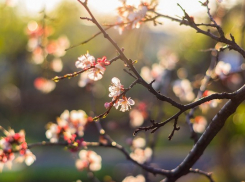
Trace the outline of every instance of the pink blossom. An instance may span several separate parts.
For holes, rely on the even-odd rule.
[[[85,125],[87,124],[88,118],[86,114],[83,110],[77,110],[79,111],[74,110],[70,112],[67,110],[65,110],[61,115],[61,116],[57,118],[57,124],[55,123],[49,123],[48,125],[48,129],[46,132],[46,137],[51,140],[50,141],[54,143],[58,142],[60,136],[63,136],[64,140],[68,142],[69,143],[73,143],[75,140],[77,136],[83,136],[84,134]]]
[[[85,169],[88,169],[92,171],[97,171],[101,169],[101,160],[102,162],[101,156],[100,156],[96,153],[94,151],[88,150],[89,151],[85,150],[81,150],[79,153],[79,158],[81,158],[76,161],[76,165],[77,169],[81,171]]]
[[[25,134],[24,130],[22,130],[18,133],[15,133],[13,129],[9,129],[9,131],[6,130],[1,127],[0,127],[3,131],[6,136],[1,138],[0,143],[0,171],[2,171],[2,170],[5,165],[10,168],[11,168],[13,159],[15,158],[15,153],[13,153],[17,151],[19,152],[19,156],[23,156],[25,158],[23,159],[29,160],[25,163],[28,165],[31,165],[34,161],[35,160],[35,156],[31,153],[31,151],[27,149],[27,144],[25,141]],[[31,159],[26,156],[28,155],[32,155],[33,159],[32,163],[31,160]]]

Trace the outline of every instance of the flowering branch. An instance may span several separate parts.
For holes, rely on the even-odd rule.
[[[60,80],[68,78],[69,79],[73,77],[75,77],[82,73],[91,69],[95,68],[94,64],[93,66],[92,64],[91,66],[85,69],[81,70],[77,72],[72,73],[64,75],[65,76],[57,76],[51,79],[54,81],[57,82]],[[109,65],[120,58],[120,56],[118,56],[114,58],[107,62],[111,62],[107,65],[103,65],[105,66],[108,66]]]
[[[101,118],[105,118],[109,113],[112,108],[117,101],[118,103],[118,99],[124,95],[132,88],[138,83],[138,79],[136,79],[128,88],[124,88],[124,91],[122,93],[115,97],[115,98],[111,103],[110,101],[108,108],[107,106],[107,110],[103,113],[93,118],[94,122],[95,121]]]
[[[217,64],[219,57],[219,50],[211,50],[211,54],[212,56],[210,64],[205,76],[201,82],[201,85],[196,98],[195,100],[197,100],[201,98],[205,90],[207,85],[211,78],[211,75],[214,69],[216,64]],[[198,137],[196,133],[193,128],[193,123],[189,120],[193,117],[194,111],[195,111],[197,107],[193,107],[186,116],[186,121],[189,126],[189,128],[191,132],[191,137],[194,141],[196,143],[198,139]],[[212,53],[216,53],[214,57]]]

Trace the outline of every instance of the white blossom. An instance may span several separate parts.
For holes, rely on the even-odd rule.
[[[112,84],[109,88],[110,93],[109,96],[110,97],[115,97],[120,95],[121,91],[122,88],[123,90],[123,85],[121,84],[119,79],[115,77],[113,77],[111,81],[112,83]]]
[[[88,53],[86,54],[79,57],[78,56],[78,60],[75,62],[75,66],[78,68],[87,69],[92,66],[93,66],[95,62],[95,58]]]
[[[118,102],[113,105],[117,108],[116,109],[120,108],[118,107],[121,106],[120,111],[124,112],[129,110],[130,108],[131,110],[131,105],[134,105],[135,104],[134,100],[132,100],[129,96],[128,100],[125,96],[123,98],[118,100]]]

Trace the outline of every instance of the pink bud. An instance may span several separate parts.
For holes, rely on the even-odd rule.
[[[104,105],[104,106],[107,110],[110,106],[112,104],[110,102],[106,102]]]

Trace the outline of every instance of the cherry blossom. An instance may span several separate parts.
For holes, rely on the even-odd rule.
[[[134,105],[135,104],[134,100],[133,100],[129,97],[130,98],[126,98],[126,96],[123,96],[122,99],[119,99],[118,102],[117,102],[113,105],[117,108],[116,109],[120,108],[118,107],[121,106],[120,111],[125,112],[125,111],[129,111],[131,109],[131,105]]]
[[[115,97],[119,96],[121,92],[124,88],[125,87],[121,84],[119,79],[115,77],[113,77],[111,81],[111,86],[109,88],[109,93],[110,91],[109,97]]]
[[[47,127],[48,127],[48,130],[46,132],[46,136],[49,140],[50,138],[50,142],[54,143],[58,142],[59,138],[59,137],[63,135],[64,140],[70,143],[74,142],[77,136],[83,136],[84,134],[85,125],[87,124],[88,118],[86,114],[83,110],[77,110],[79,111],[74,110],[70,112],[67,110],[65,110],[61,115],[61,116],[57,118],[57,124],[55,123],[49,123]]]
[[[95,58],[88,53],[86,53],[86,54],[79,57],[78,56],[78,60],[75,62],[75,66],[78,68],[86,69],[90,68],[90,67],[95,65]]]
[[[124,178],[122,182],[145,182],[145,179],[143,175],[137,175],[136,177],[132,176],[128,176],[125,178]]]
[[[79,153],[79,158],[81,158],[76,161],[76,166],[78,170],[83,171],[81,170],[87,169],[91,171],[97,171],[101,169],[101,160],[102,162],[101,156],[94,152],[95,151],[87,150],[89,151],[85,150],[81,150]]]
[[[95,81],[96,81],[100,80],[103,76],[104,73],[106,69],[105,66],[109,65],[110,63],[105,56],[101,58],[98,58],[96,62],[95,59],[95,58],[88,53],[87,54],[80,56],[76,62],[75,65],[77,68],[81,68],[85,70],[88,69],[87,74],[88,79]],[[87,81],[79,81],[81,82],[80,85],[85,86],[85,84],[89,83],[89,80],[85,80]],[[84,79],[85,74],[84,74],[82,78],[80,79]]]
[[[12,160],[13,161],[15,157],[15,153],[13,152],[19,152],[19,157],[18,157],[15,159],[22,158],[22,160],[18,162],[22,162],[25,160],[25,161],[27,165],[31,165],[36,159],[35,155],[28,149],[27,148],[27,144],[25,140],[25,134],[24,130],[22,130],[18,133],[15,133],[13,129],[9,129],[9,131],[6,130],[1,127],[1,128],[6,136],[1,138],[0,143],[0,170],[1,172],[5,164],[8,168],[11,168],[12,164]]]
[[[97,81],[101,79],[102,78],[105,71],[105,67],[100,64],[96,64],[95,66],[96,67],[89,70],[88,71],[88,78],[94,81]]]
[[[118,15],[119,15],[117,23],[116,22],[117,26],[115,28],[119,29],[119,33],[121,34],[124,29],[127,28],[131,29],[135,28],[139,28],[141,23],[145,18],[149,9],[151,8],[148,3],[144,2],[143,2],[137,6],[127,4],[127,2],[125,1],[123,1],[123,6],[118,8]]]

